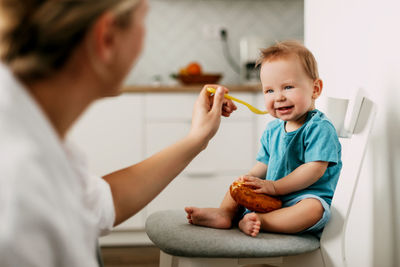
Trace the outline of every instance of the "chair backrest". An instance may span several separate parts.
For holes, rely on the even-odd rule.
[[[358,95],[356,100],[333,99],[329,100],[337,107],[327,111],[327,116],[334,118],[342,147],[342,158],[343,166],[332,202],[331,207],[331,218],[324,230],[321,237],[321,251],[326,266],[346,266],[345,241],[345,236],[347,223],[352,206],[354,195],[359,179],[360,168],[361,169],[369,138],[376,112],[375,104],[367,98]],[[346,129],[345,117],[352,116],[353,123],[347,123],[347,127],[352,127]],[[346,106],[351,104],[350,108]]]

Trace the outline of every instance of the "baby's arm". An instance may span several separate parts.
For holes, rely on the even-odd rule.
[[[269,166],[264,163],[260,162],[257,162],[253,167],[247,174],[240,177],[237,180],[253,186],[254,188],[253,190],[258,193],[262,193],[270,195],[276,195],[274,185],[272,181],[265,180],[266,175],[268,167]]]
[[[296,191],[306,188],[311,185],[315,183],[318,179],[322,177],[326,170],[328,166],[328,162],[322,161],[315,161],[313,162],[309,162],[301,165],[288,175],[279,180],[275,181],[274,184],[277,195],[285,195],[290,193]]]
[[[264,180],[258,179],[255,177],[245,177],[244,179],[246,183],[255,187],[254,191],[258,193],[262,193],[270,195],[285,195],[305,188],[315,183],[318,179],[322,177],[328,166],[328,162],[320,161],[313,162],[309,162],[301,165],[288,175],[276,181]]]
[[[257,162],[248,173],[247,176],[252,176],[260,178],[265,177],[267,172],[268,166],[266,164],[257,161]]]
[[[249,181],[260,180],[264,179],[261,177],[265,177],[267,172],[268,167],[269,166],[261,162],[257,162],[248,173],[237,178],[236,181],[242,182],[246,182],[247,183]]]

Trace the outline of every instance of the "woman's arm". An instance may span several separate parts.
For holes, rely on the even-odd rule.
[[[213,99],[207,92],[205,88],[213,85],[208,85],[203,88],[195,104],[192,119],[192,125],[189,133],[186,137],[145,160],[137,164],[112,173],[103,178],[110,184],[113,197],[116,217],[115,220],[115,225],[117,225],[135,214],[160,193],[191,161],[196,155],[206,148],[208,142],[215,134],[220,124],[221,115],[228,116],[236,107],[231,101],[227,101],[223,96],[228,90],[224,88],[219,89]]]

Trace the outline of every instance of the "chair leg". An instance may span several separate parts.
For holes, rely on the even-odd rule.
[[[212,267],[238,267],[238,259],[226,258],[196,258],[182,257],[178,257],[179,262],[177,267]]]
[[[160,262],[159,267],[178,267],[178,263],[177,258],[173,256],[163,252],[164,251],[160,250]]]
[[[239,258],[238,261],[238,266],[254,266],[254,265],[258,266],[262,265],[263,266],[278,267],[283,265],[283,263],[284,257],[269,257],[267,258]]]
[[[213,267],[235,267],[240,266],[238,263],[238,259],[220,258],[198,258],[182,257],[170,255],[160,250],[160,267],[208,267],[212,266]]]
[[[292,256],[288,256],[284,258],[283,265],[283,267],[325,267],[326,265],[322,256],[321,249],[317,249],[317,250],[307,253]]]

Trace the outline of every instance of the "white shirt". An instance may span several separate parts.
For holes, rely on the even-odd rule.
[[[0,266],[14,267],[33,266],[48,267],[46,266],[69,267],[82,266],[87,267],[98,266],[96,259],[96,244],[98,236],[108,232],[112,227],[115,217],[113,202],[110,187],[102,178],[90,175],[83,161],[74,148],[60,140],[47,118],[29,93],[13,76],[4,65],[0,65]]]

